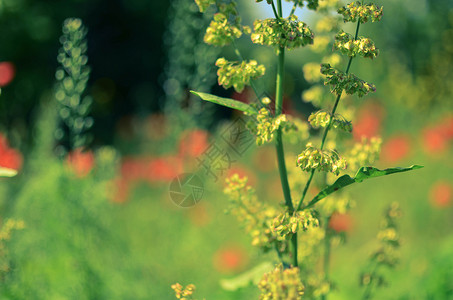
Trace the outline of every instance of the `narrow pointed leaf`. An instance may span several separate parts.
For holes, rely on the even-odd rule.
[[[210,94],[200,92],[190,91],[193,94],[200,97],[203,100],[224,106],[245,112],[249,114],[254,115],[258,113],[256,109],[251,106],[247,104],[233,99],[220,97]]]
[[[241,288],[246,287],[252,284],[258,284],[264,273],[270,272],[274,268],[274,264],[268,261],[266,261],[247,271],[233,278],[227,279],[221,279],[220,284],[222,288],[228,291],[235,291]]]
[[[415,165],[407,168],[402,168],[398,167],[394,168],[390,168],[382,170],[372,167],[361,167],[353,178],[348,175],[344,175],[337,179],[333,184],[326,187],[313,198],[303,209],[305,209],[312,206],[322,199],[331,194],[349,185],[357,182],[359,183],[366,179],[398,173],[403,172],[419,169],[424,167],[423,166]]]

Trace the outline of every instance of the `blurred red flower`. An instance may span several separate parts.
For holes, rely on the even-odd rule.
[[[108,189],[107,194],[108,192],[108,197],[112,202],[117,203],[124,203],[128,201],[129,200],[130,192],[130,183],[129,181],[119,177],[110,182],[110,183],[107,187]]]
[[[351,216],[348,214],[333,213],[329,221],[329,228],[330,228],[339,233],[342,232],[347,232],[351,230],[353,225],[353,221]]]
[[[357,120],[353,123],[353,135],[354,139],[359,141],[362,140],[362,137],[371,138],[379,135],[379,133],[381,130],[381,123],[384,116],[384,109],[382,106],[375,103],[371,103],[363,106],[358,112]]]
[[[197,129],[192,130],[188,130],[182,133],[179,142],[179,155],[183,157],[187,157],[188,156],[193,158],[199,156],[207,149],[208,145],[208,134],[205,130]]]
[[[441,208],[446,207],[451,205],[452,201],[453,189],[451,185],[447,182],[443,181],[439,181],[439,182],[434,183],[431,187],[429,194],[429,196],[430,200],[433,205],[433,206]]]
[[[247,263],[247,256],[245,251],[241,248],[237,246],[228,246],[220,249],[214,254],[214,260],[213,262],[214,266],[218,271],[227,273],[230,272],[237,271],[243,268]]]
[[[15,69],[14,65],[10,62],[0,62],[0,87],[3,87],[7,85],[14,79],[15,75]]]
[[[152,182],[155,181],[164,181],[168,182],[184,171],[183,165],[183,161],[180,157],[176,156],[167,156],[154,159],[149,163],[146,171],[147,175],[146,178]]]
[[[84,177],[88,175],[92,169],[94,165],[94,154],[90,151],[84,151],[80,148],[78,148],[69,153],[67,157],[67,162],[70,167],[73,171],[78,177]]]
[[[0,165],[1,167],[13,169],[17,171],[21,169],[23,162],[23,158],[21,153],[14,149],[10,148],[7,140],[5,136],[1,134],[0,135]]]
[[[384,161],[393,163],[400,161],[406,157],[407,157],[410,152],[411,148],[411,141],[408,135],[400,134],[389,138],[384,143],[382,147],[381,156]]]
[[[423,145],[426,152],[430,154],[436,154],[444,152],[448,146],[448,131],[444,130],[443,125],[438,126],[425,128],[423,131]]]

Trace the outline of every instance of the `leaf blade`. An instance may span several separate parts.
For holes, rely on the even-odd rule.
[[[367,179],[398,173],[419,169],[424,167],[416,164],[411,166],[406,168],[397,167],[393,168],[389,168],[382,170],[372,167],[361,167],[357,172],[353,179],[350,175],[344,175],[337,179],[333,184],[328,186],[322,190],[305,206],[301,209],[305,209],[310,207],[329,195],[351,184],[355,183],[359,183]]]
[[[233,99],[220,97],[211,94],[193,91],[189,91],[193,94],[199,97],[203,100],[206,101],[227,107],[245,112],[249,114],[254,115],[258,113],[258,111],[254,108],[248,104]]]

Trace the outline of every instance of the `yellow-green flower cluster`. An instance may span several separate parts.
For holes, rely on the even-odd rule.
[[[297,166],[303,170],[309,172],[313,170],[317,170],[327,172],[331,172],[338,176],[341,169],[346,169],[346,161],[342,158],[339,155],[336,151],[332,150],[321,150],[313,146],[312,143],[308,143],[305,150],[297,156]]]
[[[366,96],[369,92],[375,92],[376,90],[375,86],[360,79],[353,74],[347,74],[332,67],[328,64],[321,64],[321,73],[327,76],[323,84],[332,86],[331,91],[337,95],[341,95],[344,90],[347,94],[351,95],[355,93],[360,97]]]
[[[226,15],[222,13],[216,13],[214,16],[214,19],[210,24],[206,31],[204,38],[204,42],[211,45],[218,46],[224,46],[229,44],[235,39],[241,37],[242,33],[240,25],[234,25],[228,22],[228,19]]]
[[[313,44],[314,35],[310,28],[305,23],[298,20],[297,16],[294,15],[287,18],[276,19],[272,18],[261,20],[256,20],[254,23],[254,31],[251,36],[252,43],[271,46],[278,48],[283,47],[289,49],[293,49],[304,46],[308,44]]]
[[[263,65],[259,65],[256,60],[237,62],[233,61],[233,62],[228,61],[224,58],[218,58],[215,65],[219,68],[217,72],[218,78],[218,84],[223,86],[225,89],[232,87],[238,92],[242,92],[245,86],[250,84],[250,80],[258,78],[265,74],[265,68]]]
[[[209,6],[216,4],[216,0],[195,0],[195,4],[196,3],[198,7],[200,12],[205,12]]]
[[[314,227],[319,226],[319,220],[312,211],[304,210],[306,211],[301,211],[291,214],[288,212],[282,213],[275,217],[272,223],[271,227],[273,231],[284,238],[286,238],[297,232],[308,230],[309,226]]]
[[[341,29],[335,37],[334,50],[338,50],[342,53],[350,57],[354,57],[358,55],[362,56],[365,58],[369,58],[373,59],[379,54],[379,50],[375,46],[374,42],[371,39],[363,37],[359,37],[356,41],[353,36],[347,33],[342,30]]]
[[[186,300],[192,300],[194,299],[192,295],[196,288],[194,284],[190,284],[188,285],[184,288],[181,284],[177,283],[171,286],[171,288],[175,291],[175,295],[177,299]]]
[[[282,114],[276,117],[271,116],[270,112],[266,107],[261,108],[256,116],[256,119],[250,120],[247,124],[247,128],[255,135],[256,139],[256,144],[259,146],[272,141],[274,137],[274,133],[280,128],[287,131],[295,127],[288,120],[286,115]]]
[[[0,241],[4,241],[9,240],[11,236],[11,232],[14,230],[20,230],[25,228],[25,222],[21,220],[7,219],[2,226],[0,232]]]
[[[373,271],[363,273],[361,276],[361,284],[364,286],[372,285],[379,286],[384,283],[384,278],[379,274],[378,270],[380,266],[394,267],[399,261],[398,249],[400,245],[400,238],[397,229],[397,221],[401,216],[401,211],[398,203],[392,203],[386,210],[384,218],[381,224],[381,228],[377,236],[382,245],[380,249],[379,249],[370,256],[371,262],[374,266]]]
[[[344,22],[356,22],[358,19],[360,23],[365,23],[369,21],[374,22],[378,21],[382,18],[383,12],[383,8],[376,5],[372,3],[363,5],[359,1],[355,1],[337,10],[339,14],[343,15]]]
[[[304,287],[301,281],[300,276],[300,272],[299,268],[295,267],[284,269],[280,263],[274,270],[270,272],[265,274],[261,280],[258,285],[261,291],[260,300],[297,300],[301,299],[304,291]]]
[[[347,156],[348,164],[348,168],[355,171],[362,166],[370,165],[379,159],[379,155],[381,150],[382,140],[381,138],[374,137],[369,140],[365,138],[362,139],[361,142],[355,143],[350,152]]]
[[[311,114],[308,119],[309,122],[313,128],[327,127],[331,121],[331,114],[327,112],[323,111],[318,111]],[[341,129],[347,132],[352,132],[352,126],[351,122],[346,120],[345,118],[338,114],[335,114],[332,119],[331,127]]]
[[[244,225],[246,232],[248,232],[252,238],[252,245],[260,247],[265,251],[271,250],[274,246],[280,247],[284,239],[276,234],[271,229],[272,220],[276,217],[277,211],[272,207],[266,205],[262,202],[258,201],[257,197],[253,188],[247,185],[247,177],[241,178],[236,173],[229,178],[226,179],[226,185],[224,192],[230,199],[230,203],[231,203],[229,211],[237,217],[240,223]]]

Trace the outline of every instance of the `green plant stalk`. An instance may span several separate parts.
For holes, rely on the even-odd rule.
[[[312,170],[309,178],[302,194],[301,200],[299,202],[295,211],[299,211],[301,208],[307,192],[314,176],[315,170]],[[329,122],[328,125],[324,131],[324,132],[320,148],[320,150],[324,150],[323,149],[327,135],[330,129],[332,124],[333,118],[334,117],[331,117]],[[335,114],[337,108],[342,94],[338,94],[334,106],[331,112],[331,116]],[[357,41],[360,24],[360,18],[357,22],[357,24],[354,41],[355,39]],[[347,75],[348,75],[351,65],[353,57],[350,57],[348,63],[345,73]]]
[[[282,137],[282,130],[278,128],[276,136],[276,148],[279,172],[283,192],[285,200],[285,204],[290,214],[294,212],[294,207],[292,203],[286,167]],[[285,50],[282,46],[278,51],[278,61],[276,81],[276,100],[275,104],[276,110],[276,116],[278,116],[282,113],[283,101],[283,82],[284,72]],[[290,245],[291,260],[294,267],[298,267],[297,250],[297,233],[292,235]],[[277,0],[278,17],[282,18],[282,5],[281,0]]]

